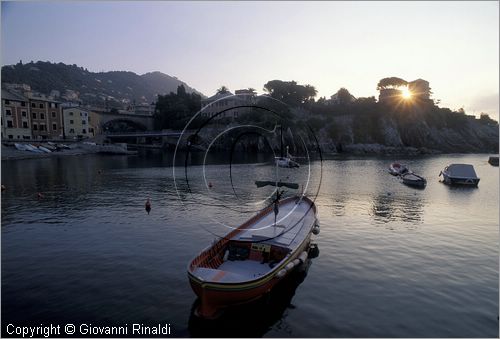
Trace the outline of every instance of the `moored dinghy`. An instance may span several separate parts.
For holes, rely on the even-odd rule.
[[[412,172],[408,172],[408,173],[402,175],[401,178],[403,184],[414,187],[423,188],[425,188],[427,182],[426,179]]]
[[[193,289],[200,299],[200,305],[197,310],[197,315],[204,318],[212,318],[217,316],[220,311],[229,306],[255,300],[271,290],[277,283],[291,272],[295,267],[301,265],[307,258],[310,244],[311,232],[317,234],[319,230],[315,204],[306,197],[292,197],[280,201],[276,220],[274,211],[276,207],[271,205],[216,242],[193,259],[188,266],[188,276]]]
[[[389,167],[389,172],[390,174],[395,176],[402,175],[409,172],[408,168],[404,165],[396,162],[394,163],[392,163]]]

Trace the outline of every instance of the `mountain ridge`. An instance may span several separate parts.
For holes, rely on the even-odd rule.
[[[116,71],[92,72],[81,66],[65,64],[61,62],[57,63],[38,61],[25,64],[20,62],[14,65],[4,65],[1,70],[2,80],[2,86],[7,83],[25,84],[30,85],[32,90],[48,96],[49,95],[69,101],[75,101],[90,105],[115,107],[120,108],[136,102],[145,102],[150,103],[157,100],[157,95],[163,95],[176,91],[179,85],[183,85],[188,93],[196,92],[205,98],[203,94],[176,77],[157,71],[148,72],[140,75],[131,71]]]

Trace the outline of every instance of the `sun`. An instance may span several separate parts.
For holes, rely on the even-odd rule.
[[[408,88],[404,88],[400,91],[402,91],[402,97],[407,100],[411,98],[412,94],[409,90]]]

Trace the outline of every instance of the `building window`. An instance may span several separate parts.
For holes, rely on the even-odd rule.
[[[13,139],[13,135],[8,135],[9,140],[10,139]]]
[[[23,121],[22,126],[23,124],[23,128],[28,128],[28,122],[27,121]]]
[[[55,131],[57,130],[57,125],[58,124],[54,123],[52,125],[52,130]]]
[[[82,116],[82,113],[80,111],[80,116]]]
[[[84,120],[82,120],[82,125],[85,125],[86,123],[86,121]]]
[[[70,124],[74,124],[74,120],[70,120],[69,124],[70,122]]]
[[[55,108],[58,108],[58,103],[55,103]]]
[[[10,109],[6,109],[5,113],[6,111],[6,115],[11,116],[9,115],[13,115],[12,114]]]
[[[10,101],[6,99],[5,102],[6,105],[9,105],[10,103]]]
[[[36,113],[32,113],[32,117],[33,119],[37,119],[37,114]]]
[[[22,117],[27,117],[27,112],[26,111],[22,111]]]
[[[32,108],[35,108],[36,106],[35,102],[34,104],[33,102],[31,105]]]
[[[37,124],[33,124],[33,130],[36,131],[38,130],[38,125]]]
[[[52,118],[55,118],[56,116],[56,112],[53,111],[51,114],[52,114]]]
[[[72,116],[73,116],[73,112],[69,112],[69,115]]]
[[[43,119],[41,120],[45,119],[44,113],[40,113],[40,119]]]
[[[31,136],[23,136],[23,139],[28,139],[29,141],[30,137]]]
[[[22,101],[21,104],[22,107],[25,107],[26,106],[26,102]]]
[[[74,134],[74,129],[70,129],[69,132],[70,134]]]
[[[40,131],[45,131],[45,125],[40,125]]]
[[[44,104],[42,103],[41,103],[38,105],[40,106],[38,107],[43,109],[44,108]]]
[[[82,129],[82,134],[86,134],[86,129]]]
[[[13,126],[13,122],[11,120],[7,120],[7,126],[8,128],[12,128]]]

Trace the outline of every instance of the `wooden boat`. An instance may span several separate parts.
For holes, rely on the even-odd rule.
[[[490,156],[488,160],[488,163],[493,166],[499,166],[499,157],[497,156]]]
[[[443,182],[450,185],[462,185],[475,186],[477,187],[480,180],[477,176],[473,166],[469,164],[452,164],[444,168],[444,170],[440,172],[439,176],[443,175]]]
[[[314,203],[306,197],[290,197],[279,202],[279,211],[276,219],[271,205],[226,235],[204,250],[190,262],[187,269],[191,287],[200,299],[200,304],[196,311],[197,315],[203,318],[215,318],[227,307],[256,300],[268,292],[281,280],[307,259],[310,245],[311,233],[319,234],[319,225],[316,215],[316,208]]]
[[[392,163],[389,167],[389,172],[391,175],[398,176],[409,172],[408,168],[406,166],[396,162],[394,163]]]
[[[426,179],[412,172],[404,173],[401,177],[403,184],[414,187],[421,188],[425,188],[426,184]]]

